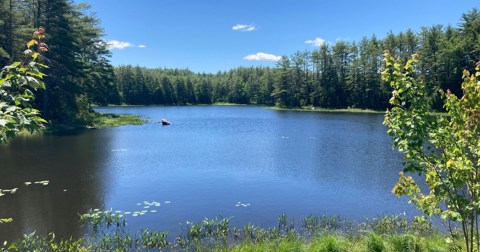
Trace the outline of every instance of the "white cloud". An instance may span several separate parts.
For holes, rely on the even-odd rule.
[[[256,27],[253,25],[246,25],[242,24],[238,24],[232,27],[232,29],[236,31],[247,31],[247,32],[256,30]]]
[[[272,54],[268,54],[261,52],[258,53],[249,55],[248,55],[243,58],[243,59],[248,60],[265,61],[277,61],[281,59],[281,56],[277,56]]]
[[[125,42],[116,40],[112,40],[107,42],[109,50],[110,49],[124,49],[128,47],[132,47],[134,46],[133,44],[129,42]]]
[[[138,45],[138,48],[146,48],[146,45]]]
[[[321,45],[325,44],[325,40],[319,37],[318,37],[313,40],[306,40],[305,43],[307,44],[311,44],[315,46],[323,46]]]

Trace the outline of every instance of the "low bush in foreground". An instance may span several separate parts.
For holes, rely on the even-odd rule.
[[[43,236],[32,233],[16,241],[4,244],[0,251],[156,251],[160,250],[167,251],[333,251],[432,251],[463,251],[463,241],[451,239],[432,227],[430,222],[421,217],[410,221],[403,215],[382,216],[377,218],[368,219],[361,223],[355,223],[338,217],[316,216],[308,216],[296,227],[294,222],[289,220],[285,214],[278,216],[278,226],[266,229],[248,224],[240,228],[230,226],[230,219],[226,218],[205,219],[199,222],[186,222],[182,227],[182,233],[174,239],[167,238],[167,232],[151,231],[147,229],[133,233],[126,228],[128,222],[121,214],[110,211],[92,211],[81,216],[81,221],[85,232],[83,237],[79,239],[56,239],[53,234]]]

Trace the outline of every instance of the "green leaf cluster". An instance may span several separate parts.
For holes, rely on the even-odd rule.
[[[431,100],[428,96],[425,84],[416,80],[416,71],[417,55],[413,55],[404,65],[387,51],[384,56],[385,68],[382,73],[382,78],[389,83],[393,89],[390,101],[392,109],[386,112],[384,124],[388,126],[388,134],[392,137],[394,145],[401,152],[405,154],[405,172],[416,172],[424,178],[426,187],[421,186],[410,176],[400,173],[400,179],[392,191],[399,196],[409,196],[414,204],[426,214],[439,216],[448,223],[452,222],[460,222],[466,244],[467,252],[480,247],[478,231],[478,216],[480,212],[480,82],[480,65],[477,64],[475,75],[464,70],[462,88],[463,96],[458,97],[449,90],[439,92],[444,101],[445,115],[433,115],[430,110]]]
[[[41,71],[41,69],[48,67],[36,61],[40,54],[35,51],[42,47],[38,46],[41,38],[43,38],[43,33],[36,31],[36,35],[31,41],[27,43],[27,48],[24,53],[25,55],[23,62],[16,62],[3,68],[0,73],[0,144],[5,143],[19,132],[24,129],[30,132],[33,132],[43,126],[46,122],[40,115],[40,111],[32,107],[32,103],[35,98],[34,91],[41,89],[45,89],[45,85],[42,80],[45,75]]]

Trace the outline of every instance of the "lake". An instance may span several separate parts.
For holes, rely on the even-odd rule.
[[[360,221],[365,217],[373,217],[384,214],[410,213],[415,210],[402,199],[396,198],[391,192],[402,166],[401,156],[395,151],[383,125],[383,114],[355,113],[329,113],[277,111],[251,106],[180,106],[176,107],[119,107],[95,108],[101,112],[135,114],[148,118],[150,122],[144,125],[80,131],[62,135],[52,135],[16,138],[9,146],[0,146],[0,189],[18,188],[17,192],[0,197],[0,218],[12,217],[15,222],[0,225],[0,241],[17,238],[22,234],[37,230],[42,233],[53,230],[59,237],[80,236],[79,214],[95,208],[132,212],[146,210],[147,214],[136,216],[126,215],[131,230],[146,228],[170,232],[170,238],[182,231],[179,224],[219,216],[230,217],[232,225],[242,226],[248,223],[268,227],[276,225],[278,215],[285,213],[297,222],[310,214],[339,216]],[[159,121],[167,117],[172,125],[163,127]],[[33,182],[49,180],[48,186]],[[27,186],[25,182],[34,183]]]

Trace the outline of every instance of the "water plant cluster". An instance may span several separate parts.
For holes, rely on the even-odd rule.
[[[112,213],[116,216],[121,218],[125,216],[131,216],[133,217],[142,216],[148,213],[154,213],[158,212],[158,210],[153,208],[157,208],[161,206],[161,203],[156,201],[144,201],[140,203],[135,204],[139,207],[143,207],[142,208],[141,210],[133,211],[114,210],[112,209],[103,211],[99,209],[94,209],[87,213],[83,215],[82,214],[82,219],[101,217],[102,215],[106,214],[108,215]],[[172,202],[170,201],[165,201],[164,204],[169,204]]]
[[[431,221],[423,217],[417,217],[409,221],[404,214],[396,215],[388,215],[366,219],[362,222],[354,222],[340,217],[311,215],[298,222],[289,218],[285,213],[277,217],[278,222],[276,226],[268,228],[247,224],[242,227],[230,226],[231,218],[219,217],[181,224],[182,233],[174,238],[168,238],[168,232],[153,231],[146,229],[132,233],[127,227],[127,221],[121,214],[114,211],[91,210],[80,217],[84,230],[84,236],[79,239],[56,239],[54,234],[43,236],[33,233],[25,236],[20,240],[0,246],[0,251],[157,251],[161,250],[166,251],[462,251],[462,243],[448,238],[432,225]]]
[[[20,189],[17,187],[10,189],[0,189],[0,197],[3,196],[5,196],[7,194],[14,194]],[[23,183],[27,186],[34,184],[35,185],[41,185],[46,186],[51,182],[47,180],[43,180],[41,181],[36,181],[32,183],[33,182],[25,182]]]

